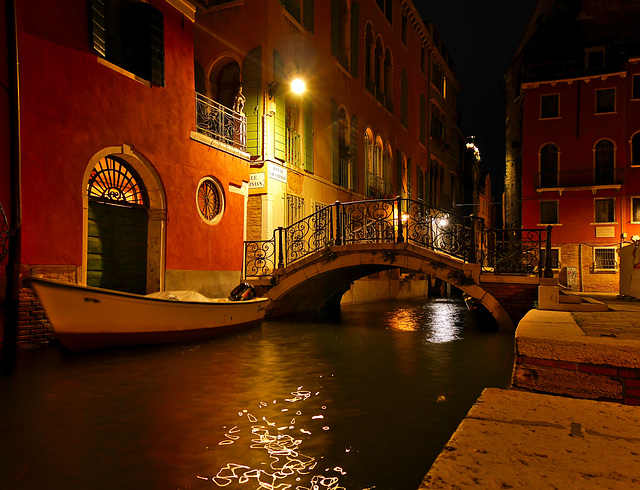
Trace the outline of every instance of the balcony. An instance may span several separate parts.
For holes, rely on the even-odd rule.
[[[215,101],[201,94],[196,93],[196,131],[199,133],[233,147],[246,151],[246,117],[244,113],[234,111]]]
[[[619,189],[623,183],[624,179],[624,168],[615,168],[613,169],[591,170],[537,173],[535,183],[537,192],[552,190],[564,191],[562,190],[588,190],[609,188],[612,189]]]
[[[391,189],[391,183],[385,182],[383,178],[367,171],[367,182],[366,193],[367,197],[377,199],[382,199],[396,197],[392,196]]]

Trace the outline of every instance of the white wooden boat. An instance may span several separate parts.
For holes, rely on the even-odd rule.
[[[24,281],[26,285],[34,290],[42,305],[60,343],[68,350],[75,351],[121,346],[155,344],[199,340],[223,334],[238,329],[259,325],[264,317],[268,298],[258,298],[242,301],[235,301],[225,298],[210,299],[192,291],[164,292],[146,296],[58,282],[49,280],[31,278]]]

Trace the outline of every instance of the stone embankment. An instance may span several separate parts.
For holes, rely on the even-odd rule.
[[[486,389],[460,425],[422,482],[420,489],[445,488],[621,488],[640,488],[640,350],[640,303],[618,300],[611,296],[602,298],[609,307],[605,312],[577,312],[532,310],[520,322],[516,331],[516,358],[511,390]]]

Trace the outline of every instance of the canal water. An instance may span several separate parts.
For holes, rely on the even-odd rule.
[[[513,363],[513,335],[497,332],[488,318],[474,316],[459,299],[427,299],[343,307],[340,324],[269,321],[259,328],[200,343],[71,355],[54,346],[21,351],[13,374],[0,378],[0,489],[283,489],[415,490],[461,420],[485,387],[508,387]]]

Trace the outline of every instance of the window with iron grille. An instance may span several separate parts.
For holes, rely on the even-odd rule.
[[[601,199],[595,199],[595,223],[611,223],[615,222],[615,198],[603,198]]]
[[[290,194],[286,194],[286,226],[290,226],[295,223],[301,220],[305,217],[304,212],[304,198]]]
[[[594,248],[594,269],[600,269],[611,270],[617,268],[616,256],[616,252],[615,248],[611,247],[603,248]]]

